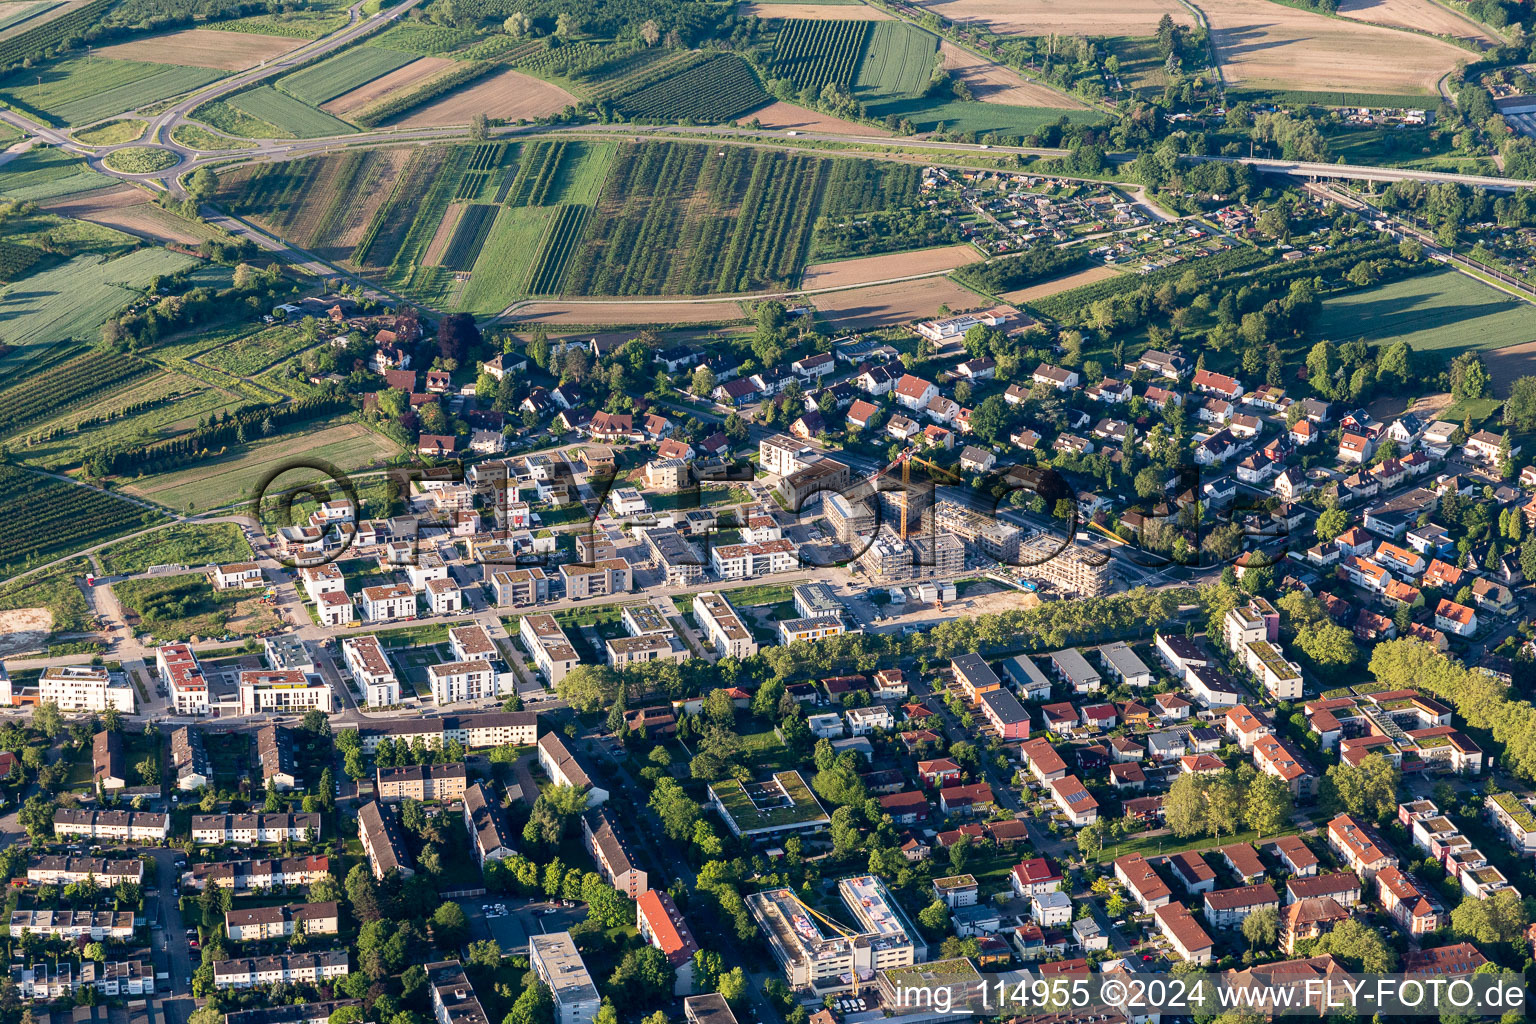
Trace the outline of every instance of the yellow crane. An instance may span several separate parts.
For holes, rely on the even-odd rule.
[[[950,484],[958,484],[962,482],[960,477],[952,471],[939,466],[919,456],[910,448],[898,455],[897,460],[902,466],[902,489],[900,495],[900,537],[904,542],[908,536],[908,497],[910,486],[910,476],[911,464],[915,462],[925,467],[932,473],[945,476]]]
[[[850,937],[858,934],[858,932],[824,915],[808,905],[790,890],[789,895],[796,905],[817,919],[838,934],[844,937]]]

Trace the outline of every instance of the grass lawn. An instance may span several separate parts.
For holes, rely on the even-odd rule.
[[[1188,850],[1202,850],[1235,843],[1256,844],[1299,832],[1299,825],[1261,836],[1257,832],[1249,831],[1222,837],[1218,840],[1207,837],[1196,839],[1182,839],[1170,833],[1154,836],[1144,834],[1131,836],[1116,843],[1107,845],[1100,851],[1096,858],[1100,864],[1111,864],[1119,857],[1134,853],[1140,853],[1148,857],[1165,855]]]
[[[120,144],[137,140],[141,137],[147,126],[145,121],[134,119],[123,119],[107,122],[95,127],[74,133],[77,140],[92,145],[103,146]]]
[[[1449,422],[1460,424],[1470,416],[1474,426],[1482,426],[1487,419],[1492,416],[1502,403],[1498,398],[1480,398],[1478,399],[1466,399],[1456,403],[1441,412],[1437,418]]]
[[[99,556],[106,573],[115,575],[140,572],[153,565],[173,563],[197,566],[211,563],[218,564],[250,560],[255,556],[240,527],[234,523],[192,524],[179,524],[120,543],[102,551]]]
[[[722,592],[723,596],[735,607],[742,607],[762,605],[774,605],[793,600],[793,588],[787,584],[757,584]]]
[[[1536,337],[1536,308],[1453,270],[1446,269],[1324,300],[1312,337],[1341,343],[1361,338],[1369,342],[1387,344],[1406,339],[1416,352],[1441,351],[1451,354],[1468,349],[1486,350],[1527,342]]]
[[[270,471],[300,458],[324,460],[347,472],[371,465],[399,453],[394,443],[356,423],[342,420],[305,427],[302,431],[249,445],[218,459],[207,460],[190,469],[142,478],[129,483],[124,489],[176,508],[192,507],[202,510],[253,500],[252,488]],[[305,473],[305,480],[317,474],[309,470],[294,470],[294,484],[299,483],[298,474]]]
[[[423,624],[379,631],[376,635],[383,646],[391,648],[403,647],[427,646],[448,643],[449,624],[444,623]]]
[[[497,216],[477,258],[470,280],[461,293],[459,308],[479,314],[498,313],[525,293],[529,266],[537,253],[551,216],[550,208],[503,208]]]
[[[60,61],[42,70],[18,70],[0,81],[0,97],[20,109],[47,117],[54,125],[82,125],[160,100],[185,93],[223,77],[225,72],[213,69],[109,59],[85,57]]]
[[[783,742],[771,726],[739,736],[745,761],[753,767],[754,771],[765,772],[776,772],[799,768],[799,758]]]

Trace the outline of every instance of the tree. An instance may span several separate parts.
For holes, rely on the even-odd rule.
[[[472,141],[483,142],[490,136],[490,126],[488,117],[482,112],[476,111],[471,117],[469,124],[469,134]]]
[[[434,940],[440,949],[451,950],[457,949],[468,935],[468,920],[461,906],[451,901],[441,903],[433,915],[431,921],[431,927]]]
[[[1326,669],[1341,667],[1353,663],[1359,655],[1351,631],[1331,622],[1314,627],[1310,626],[1298,631],[1295,639],[1298,648],[1320,668]]]
[[[1256,776],[1248,786],[1244,810],[1244,819],[1248,827],[1256,831],[1260,837],[1277,832],[1288,823],[1293,811],[1293,796],[1288,786],[1276,776],[1265,773]]]
[[[505,33],[515,38],[522,38],[529,33],[532,23],[529,15],[522,12],[515,12],[503,21],[503,29]]]
[[[531,973],[525,979],[527,983],[503,1021],[503,1024],[555,1024],[555,1009],[550,990],[543,982],[536,980]]]
[[[1491,379],[1478,353],[1474,351],[1468,351],[1454,358],[1450,368],[1450,384],[1453,398],[1459,401],[1463,400],[1486,397],[1491,389]]]
[[[1349,515],[1343,508],[1332,507],[1325,510],[1318,515],[1315,528],[1315,534],[1318,540],[1323,542],[1332,541],[1344,532],[1349,527]]]
[[[1503,889],[1486,899],[1463,899],[1451,913],[1451,928],[1461,938],[1481,944],[1513,942],[1521,937],[1530,922],[1523,903],[1515,889]]]
[[[211,198],[219,189],[219,180],[217,174],[210,168],[204,167],[198,169],[188,176],[185,186],[189,197],[197,201],[201,201]]]
[[[33,725],[43,733],[45,738],[52,740],[62,732],[64,727],[61,713],[57,703],[50,701],[45,701],[35,706],[33,712]]]
[[[1274,946],[1278,933],[1278,911],[1272,907],[1265,907],[1251,913],[1244,918],[1242,925],[1242,932],[1250,947],[1256,949],[1268,949]]]
[[[716,387],[717,382],[716,375],[708,366],[699,366],[693,373],[690,383],[690,392],[696,396],[708,397]]]
[[[1397,790],[1401,773],[1386,757],[1373,752],[1356,764],[1340,763],[1329,768],[1322,787],[1324,803],[1372,820],[1383,820],[1395,811],[1397,804]]]
[[[948,922],[948,910],[942,902],[936,899],[918,914],[918,924],[931,933],[940,933],[944,931]]]
[[[1174,781],[1164,801],[1164,818],[1171,831],[1182,839],[1201,834],[1206,831],[1206,816],[1204,796],[1201,792],[1199,775],[1182,772]]]
[[[1396,954],[1385,942],[1379,932],[1356,919],[1351,918],[1337,923],[1332,930],[1316,940],[1313,954],[1331,953],[1345,963],[1350,970],[1367,973],[1390,973],[1396,965]]]
[[[740,1005],[747,995],[748,987],[748,980],[742,968],[737,966],[719,976],[717,990],[720,995],[729,1003],[733,1005]]]

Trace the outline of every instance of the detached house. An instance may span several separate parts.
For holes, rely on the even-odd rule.
[[[1059,391],[1069,390],[1077,387],[1080,381],[1079,375],[1074,371],[1042,362],[1033,372],[1032,379],[1034,383],[1047,385]]]

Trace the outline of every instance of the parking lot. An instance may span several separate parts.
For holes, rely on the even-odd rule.
[[[464,911],[469,922],[471,942],[494,938],[505,954],[526,954],[530,935],[565,931],[586,918],[586,906],[581,902],[569,907],[561,905],[561,901],[531,901],[519,899],[500,899],[492,895],[462,898],[457,901]],[[498,913],[496,907],[506,908],[504,913]]]

